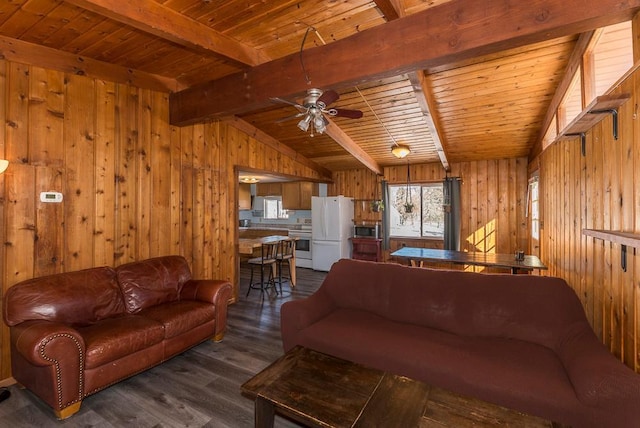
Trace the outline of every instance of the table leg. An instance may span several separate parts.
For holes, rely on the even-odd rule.
[[[274,424],[275,414],[275,408],[273,404],[269,401],[258,396],[255,401],[255,428],[273,428]]]
[[[290,266],[291,276],[290,282],[292,287],[295,287],[296,283],[296,262],[295,251],[293,256],[288,262]]]

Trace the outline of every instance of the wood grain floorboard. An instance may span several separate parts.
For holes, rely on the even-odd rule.
[[[160,365],[110,387],[85,399],[79,412],[67,420],[58,421],[50,408],[28,391],[14,386],[10,387],[11,397],[0,404],[0,427],[15,428],[50,427],[123,427],[146,428],[181,427],[233,428],[252,427],[254,422],[253,401],[241,395],[239,386],[283,354],[280,332],[280,307],[285,301],[307,297],[319,287],[326,274],[308,269],[298,268],[298,284],[290,294],[288,284],[283,285],[286,297],[261,299],[260,293],[254,290],[245,298],[249,280],[249,267],[241,265],[241,286],[238,302],[229,307],[227,332],[222,343],[205,342]],[[276,428],[291,428],[300,426],[277,415]]]

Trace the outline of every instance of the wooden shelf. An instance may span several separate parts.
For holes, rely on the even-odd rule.
[[[633,247],[640,248],[640,234],[636,233],[614,231],[602,230],[587,229],[583,229],[583,235],[590,236],[595,238],[613,242],[619,244]]]
[[[584,134],[608,115],[631,98],[631,94],[614,94],[599,96],[591,103],[568,125],[561,131],[560,136],[566,137]]]
[[[636,248],[640,248],[640,234],[636,233],[604,230],[584,229],[582,230],[583,235],[589,236],[606,241],[616,243],[621,245],[621,267],[626,273],[627,267],[627,245]]]

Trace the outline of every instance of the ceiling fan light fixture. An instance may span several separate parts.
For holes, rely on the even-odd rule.
[[[303,132],[307,132],[309,128],[311,121],[311,115],[307,115],[304,119],[300,120],[297,126],[298,126],[299,130],[300,128]]]
[[[402,144],[397,144],[393,146],[392,145],[391,152],[396,158],[401,159],[405,158],[411,151],[409,147],[409,146]]]
[[[324,117],[321,115],[317,115],[314,120],[313,123],[315,129],[319,134],[323,134],[326,129],[326,123]]]

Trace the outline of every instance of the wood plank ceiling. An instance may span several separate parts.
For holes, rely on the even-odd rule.
[[[285,86],[292,70],[308,72],[309,88],[321,83],[328,71],[356,75],[361,64],[327,56],[313,56],[305,69],[301,65],[311,50],[321,52],[337,41],[360,43],[369,30],[416,14],[436,13],[450,7],[445,16],[460,21],[471,3],[460,0],[351,0],[347,1],[291,0],[121,0],[14,0],[0,2],[0,54],[6,59],[173,92],[244,73],[280,58],[287,65],[279,79]],[[270,102],[250,111],[234,112],[246,127],[255,127],[326,169],[339,170],[366,166],[379,173],[382,167],[407,162],[391,156],[390,149],[394,143],[408,144],[413,150],[408,159],[413,163],[442,161],[445,166],[450,162],[527,156],[538,138],[545,115],[573,51],[579,35],[553,28],[542,36],[531,33],[531,43],[519,42],[505,50],[485,49],[483,54],[453,56],[420,70],[390,70],[384,75],[333,88],[341,94],[336,107],[363,110],[363,119],[334,118],[330,132],[312,137],[297,128],[297,120],[277,121],[297,112],[292,106]],[[628,18],[639,6],[634,0],[605,16],[599,11],[575,27],[581,31]],[[292,87],[291,92],[267,94],[301,102],[301,91]],[[381,48],[386,40],[373,39],[368,42]],[[560,0],[543,1],[550,11]],[[242,96],[246,87],[228,88]],[[402,56],[407,52],[399,50],[391,55]],[[222,108],[214,117],[225,117]],[[434,47],[440,34],[433,34]],[[403,40],[408,40],[411,34],[402,34]],[[527,14],[514,8],[514,13]]]

